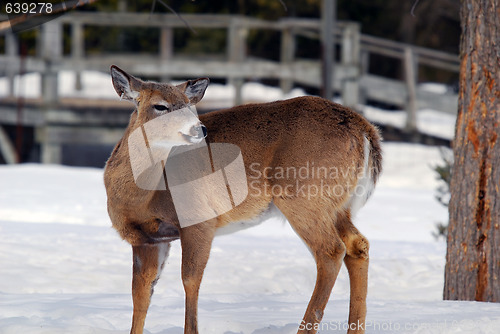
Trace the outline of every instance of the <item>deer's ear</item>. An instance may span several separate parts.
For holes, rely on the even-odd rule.
[[[127,73],[118,67],[114,65],[112,65],[110,70],[113,84],[115,90],[120,97],[121,98],[126,100],[135,101],[139,95],[139,91],[141,84],[140,80]]]
[[[196,104],[202,99],[207,88],[209,83],[209,78],[200,78],[193,80],[189,80],[177,86],[188,98],[192,104]]]

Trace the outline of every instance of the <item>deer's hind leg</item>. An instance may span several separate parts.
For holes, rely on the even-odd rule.
[[[298,333],[303,333],[314,334],[320,326],[323,314],[343,261],[346,251],[345,245],[337,232],[331,215],[327,214],[322,215],[318,213],[313,203],[301,198],[296,198],[292,199],[275,199],[276,206],[281,210],[288,220],[295,231],[308,246],[315,259],[317,268],[317,276],[314,290],[303,319],[299,327]]]
[[[131,334],[142,334],[145,322],[146,315],[150,304],[151,297],[153,293],[155,284],[159,278],[170,248],[170,243],[161,243],[157,244],[148,244],[137,246],[132,246],[133,250],[133,273],[132,286],[133,308],[133,316]]]
[[[349,321],[349,334],[361,334],[365,332],[366,304],[368,275],[369,259],[369,244],[367,240],[356,228],[351,221],[349,211],[337,219],[337,228],[346,246],[346,255],[344,262],[348,270],[350,282],[350,298]]]

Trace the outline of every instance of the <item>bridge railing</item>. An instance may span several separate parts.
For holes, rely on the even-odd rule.
[[[301,59],[296,56],[298,36],[320,40],[321,21],[317,19],[288,18],[275,21],[268,21],[235,15],[204,15],[182,14],[183,21],[173,14],[79,12],[71,12],[38,27],[37,56],[22,57],[19,53],[19,43],[15,35],[7,31],[0,32],[0,38],[4,38],[5,51],[0,56],[0,75],[8,78],[9,95],[14,95],[14,76],[20,73],[41,72],[42,96],[40,106],[42,117],[36,117],[37,136],[42,144],[42,160],[48,162],[60,162],[60,146],[68,137],[60,120],[57,125],[57,135],[50,133],[56,128],[51,120],[56,112],[74,113],[64,117],[74,134],[77,130],[70,120],[86,119],[75,114],[82,112],[61,108],[61,99],[58,95],[58,71],[71,70],[78,73],[85,70],[96,70],[108,72],[110,64],[116,64],[139,76],[153,76],[164,80],[174,77],[192,78],[202,76],[225,79],[235,87],[234,105],[242,102],[242,86],[245,79],[277,79],[283,91],[288,91],[296,84],[320,88],[322,83],[322,68],[320,59]],[[459,70],[458,56],[362,34],[357,22],[339,22],[330,35],[340,51],[333,70],[333,90],[340,93],[344,104],[356,108],[365,98],[399,106],[407,111],[407,131],[417,131],[416,114],[418,108],[430,108],[456,114],[457,95],[453,93],[437,94],[419,89],[417,82],[418,67],[422,65],[454,72]],[[159,28],[158,54],[91,54],[85,47],[85,28],[89,26]],[[206,57],[202,55],[191,58],[175,53],[173,29],[186,29],[185,20],[192,29],[227,29],[227,45],[220,58]],[[250,30],[273,30],[280,33],[281,40],[279,61],[249,57],[247,50],[247,37]],[[404,79],[387,78],[374,75],[368,72],[369,57],[374,54],[402,60]],[[14,118],[15,109],[2,108],[0,115],[0,127]],[[64,26],[70,26],[71,35],[70,51],[67,55],[63,53]],[[107,135],[97,136],[107,143],[116,142],[119,132],[112,136]],[[91,125],[82,125],[95,128],[100,120],[94,120]],[[77,75],[76,86],[81,86]],[[0,148],[9,146],[4,143]],[[87,136],[81,136],[84,142]]]
[[[158,75],[163,78],[201,75],[224,78],[236,86],[235,104],[241,103],[241,80],[267,78],[280,80],[281,86],[285,91],[290,89],[294,83],[316,87],[321,87],[321,66],[319,60],[296,59],[296,35],[316,39],[320,38],[321,21],[317,19],[288,18],[277,21],[268,21],[233,15],[208,15],[182,14],[183,21],[173,14],[78,12],[71,12],[41,26],[37,45],[38,57],[26,58],[25,71],[37,71],[48,75],[63,69],[81,70],[90,69],[108,71],[110,63],[119,63],[139,75]],[[332,32],[332,37],[341,51],[334,70],[334,90],[341,93],[345,104],[355,107],[362,97],[408,108],[408,100],[414,99],[420,107],[436,104],[436,109],[456,113],[456,104],[447,108],[435,98],[427,96],[419,98],[419,92],[415,90],[415,96],[409,96],[416,81],[408,71],[415,73],[420,65],[457,72],[459,67],[457,55],[419,47],[361,34],[359,24],[352,22],[340,22]],[[94,55],[90,56],[85,48],[84,28],[88,26],[130,27],[155,28],[160,30],[158,54],[152,55],[136,54]],[[175,54],[173,44],[173,29],[186,29],[185,22],[193,29],[227,29],[227,42],[225,59],[204,61],[202,55],[196,59],[187,59]],[[246,37],[250,29],[261,30],[275,30],[281,33],[280,62],[251,58],[246,55]],[[367,72],[367,61],[372,53],[403,60],[406,80],[376,77]],[[0,57],[0,75],[8,75],[10,80],[21,65],[15,35],[6,33],[5,54]],[[62,55],[63,36],[62,31],[64,24],[71,27],[71,51],[69,55]],[[44,99],[57,101],[57,92],[47,89]],[[46,79],[52,83],[52,90],[58,89],[51,79]],[[13,88],[13,79],[9,87]]]

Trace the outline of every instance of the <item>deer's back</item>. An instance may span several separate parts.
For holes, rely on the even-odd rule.
[[[379,139],[376,129],[360,115],[343,106],[318,97],[299,97],[293,99],[261,104],[253,104],[245,105],[201,115],[200,120],[208,128],[208,142],[228,142],[239,146],[246,164],[257,163],[268,164],[265,166],[298,166],[312,159],[317,163],[334,163],[340,166],[345,163],[362,158],[363,148],[363,137],[378,143]]]

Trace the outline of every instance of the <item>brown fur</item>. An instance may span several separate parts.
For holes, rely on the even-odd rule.
[[[376,181],[381,170],[380,138],[377,130],[360,115],[338,104],[316,97],[300,97],[294,99],[269,103],[245,105],[201,115],[200,120],[208,130],[207,143],[231,143],[240,147],[249,180],[249,193],[245,201],[232,210],[212,220],[183,228],[179,224],[169,191],[149,191],[138,189],[133,180],[128,154],[127,139],[132,130],[143,122],[140,109],[132,114],[129,127],[111,155],[105,170],[105,183],[108,196],[108,209],[113,225],[122,237],[133,246],[134,258],[144,258],[139,269],[134,263],[134,312],[132,333],[141,333],[150,297],[149,288],[159,272],[157,236],[162,233],[173,239],[180,238],[182,247],[182,278],[186,293],[186,310],[185,333],[197,333],[197,299],[204,268],[208,260],[212,240],[217,229],[233,222],[248,220],[257,217],[273,203],[286,217],[296,232],[309,247],[316,261],[318,270],[316,286],[301,325],[319,323],[342,262],[346,263],[351,283],[351,300],[349,323],[364,323],[366,312],[366,298],[369,243],[352,224],[349,199],[358,180],[359,173],[347,173],[328,178],[314,177],[300,179],[300,186],[319,186],[324,182],[343,190],[337,197],[325,192],[309,198],[298,193],[297,178],[292,176],[286,177],[274,173],[282,167],[305,168],[310,165],[357,171],[364,165],[364,136],[370,144],[369,164],[372,180]],[[179,95],[157,90],[157,86],[151,86],[141,93],[140,100],[143,107],[147,100],[158,94],[167,101],[177,99]],[[266,191],[273,188],[291,190],[277,194]],[[316,333],[304,327],[299,327],[299,333]],[[348,333],[363,333],[363,328],[355,328]]]

